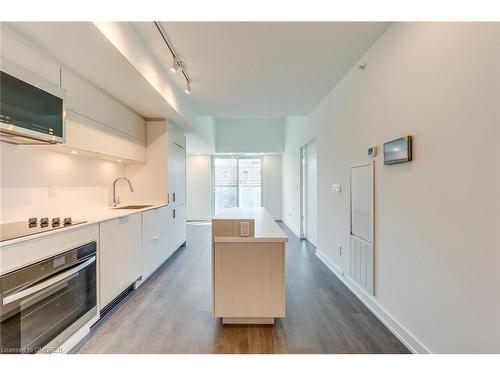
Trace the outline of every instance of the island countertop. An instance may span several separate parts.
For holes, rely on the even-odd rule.
[[[276,222],[272,218],[264,207],[245,208],[239,207],[227,208],[223,210],[212,219],[217,220],[254,220],[254,236],[244,237],[214,237],[214,242],[288,242],[288,237]]]

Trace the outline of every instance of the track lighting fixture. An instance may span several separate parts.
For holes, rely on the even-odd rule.
[[[169,70],[173,73],[181,72],[184,77],[186,81],[186,87],[184,91],[187,95],[191,93],[191,85],[190,87],[191,80],[188,74],[187,69],[187,65],[179,58],[174,49],[172,44],[169,40],[162,26],[159,22],[155,21],[154,23],[160,34],[167,47],[172,55],[172,64]]]

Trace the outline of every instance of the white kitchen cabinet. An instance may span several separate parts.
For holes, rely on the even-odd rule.
[[[184,205],[173,207],[169,207],[169,243],[169,252],[173,253],[181,246],[186,242],[186,206]]]
[[[142,213],[142,240],[143,244],[142,259],[142,279],[145,280],[167,259],[170,254],[169,251],[168,234],[169,218],[169,210],[167,206],[163,206],[155,209],[146,211]]]
[[[42,50],[23,38],[9,27],[4,24],[0,25],[0,54],[1,60],[7,60],[46,80],[55,85],[60,86],[60,65],[51,58]]]
[[[142,162],[146,162],[146,152],[145,143],[139,140],[110,127],[101,124],[78,113],[72,111],[68,109],[66,117],[66,136],[65,147],[68,148],[104,155],[118,159],[128,160]]]
[[[168,159],[168,183],[170,198],[170,204],[174,206],[182,205],[186,203],[186,153],[185,148],[174,142],[169,142]]]
[[[67,108],[84,116],[90,118],[99,123],[112,128],[144,142],[146,141],[146,126],[143,118],[87,80],[76,73],[64,67],[61,72],[61,85],[66,91],[66,99],[65,101]]]
[[[142,248],[141,213],[138,213],[106,221],[100,223],[99,234],[100,240],[99,257],[100,291],[100,308],[102,309],[137,280],[142,275]]]
[[[186,242],[186,204],[174,208],[175,212],[175,216],[174,220],[175,224],[175,231],[176,245],[177,245],[176,249]]]
[[[120,159],[142,162],[146,162],[146,126],[143,118],[77,74],[68,69],[64,68],[61,73],[61,84],[67,93],[65,103],[67,108],[66,127],[66,137],[65,146],[71,148]]]

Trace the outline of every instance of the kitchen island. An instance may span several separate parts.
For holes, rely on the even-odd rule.
[[[285,244],[288,240],[287,236],[279,226],[271,217],[264,207],[255,208],[235,208],[225,209],[212,219],[212,313],[214,317],[223,317],[223,324],[274,324],[274,318],[285,318]]]

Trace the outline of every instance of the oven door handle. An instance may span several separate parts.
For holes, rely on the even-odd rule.
[[[6,305],[10,303],[14,302],[34,293],[38,292],[51,286],[67,278],[80,271],[84,268],[95,262],[96,258],[97,257],[93,256],[77,266],[59,274],[47,280],[35,285],[34,286],[20,291],[6,297],[2,299],[2,305]]]

